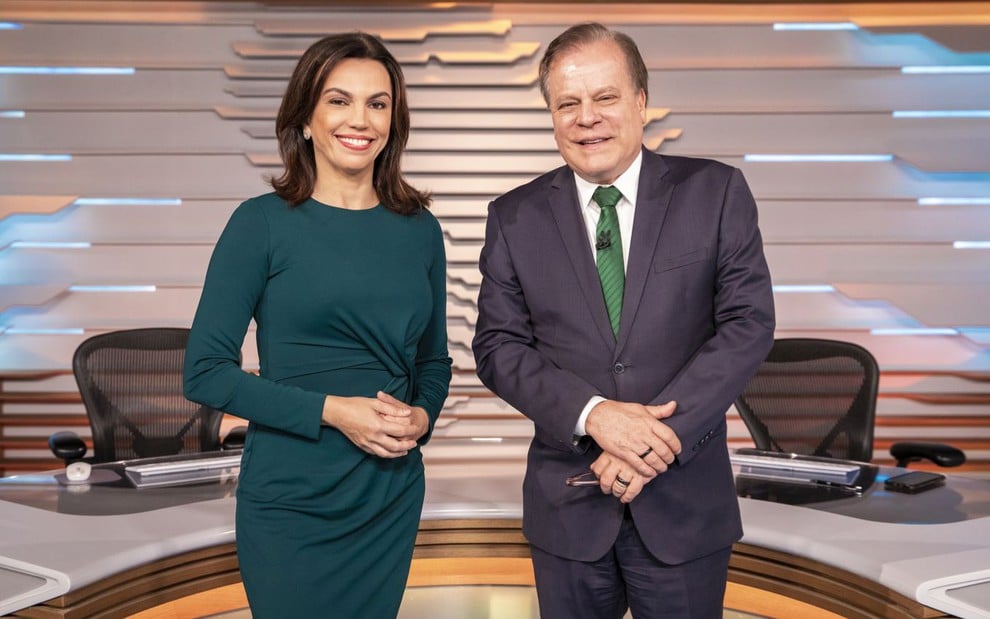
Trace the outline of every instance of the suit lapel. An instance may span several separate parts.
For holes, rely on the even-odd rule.
[[[668,167],[661,157],[644,148],[627,270],[617,351],[621,351],[629,337],[655,255],[661,230],[675,185],[663,179],[668,171]]]
[[[580,209],[573,173],[569,168],[565,167],[560,169],[553,181],[548,199],[549,205],[572,266],[575,270],[578,282],[593,317],[596,328],[610,348],[614,347],[615,341],[605,306],[596,266],[592,256],[585,221]]]

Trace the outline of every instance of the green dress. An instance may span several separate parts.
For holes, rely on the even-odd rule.
[[[445,256],[440,226],[428,211],[404,217],[381,206],[355,212],[310,200],[292,208],[273,193],[247,200],[236,209],[214,249],[187,348],[185,386],[188,398],[250,420],[237,490],[236,535],[241,574],[254,618],[387,618],[397,614],[408,573],[424,495],[423,459],[418,447],[402,458],[384,459],[363,452],[337,430],[320,424],[325,394],[374,397],[379,389],[428,412],[431,432],[447,394],[452,370],[446,342]],[[260,377],[240,370],[240,349],[252,316],[256,320]]]

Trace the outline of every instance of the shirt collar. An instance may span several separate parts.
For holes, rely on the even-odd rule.
[[[637,200],[639,179],[642,162],[642,149],[627,169],[611,184],[621,191],[623,198],[634,206]],[[578,175],[574,174],[580,204],[582,208],[591,207],[593,194],[599,185],[585,180]],[[592,208],[598,209],[597,203]]]

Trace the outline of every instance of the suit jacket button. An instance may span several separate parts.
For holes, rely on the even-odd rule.
[[[616,374],[622,374],[625,370],[625,366],[621,363],[616,363],[613,367],[613,372]]]

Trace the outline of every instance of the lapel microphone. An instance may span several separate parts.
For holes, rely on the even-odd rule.
[[[606,230],[598,235],[595,245],[595,250],[603,250],[609,248],[612,244],[611,235],[610,231]]]

